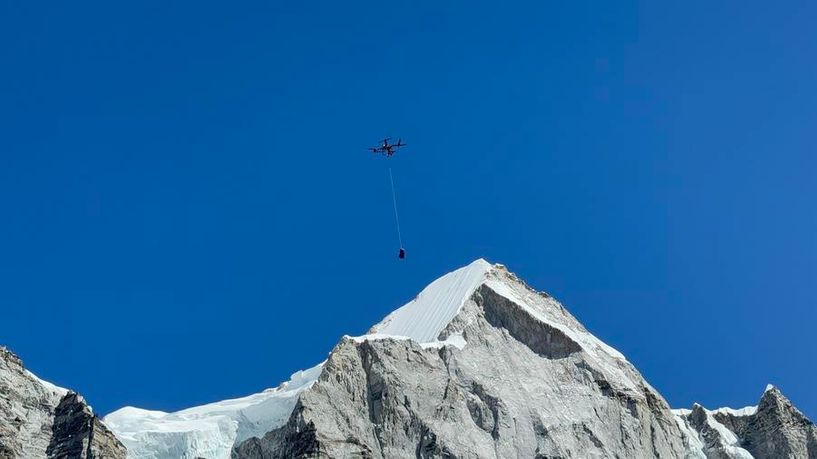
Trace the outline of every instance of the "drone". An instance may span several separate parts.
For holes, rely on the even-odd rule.
[[[396,152],[397,149],[407,145],[400,140],[402,139],[398,139],[397,143],[388,143],[391,139],[390,137],[382,139],[380,146],[369,148],[369,151],[376,153],[381,153],[386,156],[389,157],[393,156]]]

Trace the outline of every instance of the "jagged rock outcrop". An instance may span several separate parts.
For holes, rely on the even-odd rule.
[[[316,383],[302,394],[288,423],[262,437],[245,441],[234,450],[234,458],[339,457],[471,457],[475,458],[536,457],[540,458],[571,457],[684,457],[682,434],[667,404],[622,356],[593,337],[553,298],[531,290],[503,268],[491,268],[436,336],[436,343],[425,343],[379,335],[343,340],[333,351]],[[458,347],[445,343],[456,335],[468,343]],[[371,330],[376,333],[389,328],[388,324]],[[406,324],[407,335],[415,324]]]
[[[127,452],[124,447],[115,436],[100,420],[92,411],[81,396],[73,392],[68,392],[62,399],[56,408],[54,421],[52,427],[52,438],[46,451],[47,457],[89,458],[102,458],[125,457]]]
[[[681,421],[687,421],[694,430],[693,435],[698,435],[703,444],[703,451],[707,458],[741,458],[752,457],[758,459],[787,458],[817,459],[817,426],[809,420],[775,387],[769,385],[756,407],[748,407],[741,410],[723,409],[709,411],[697,404],[691,411],[675,410]]]
[[[731,424],[735,426],[735,433],[741,440],[742,446],[759,459],[778,457],[806,457],[810,459],[817,459],[817,426],[809,420],[775,387],[770,387],[764,393],[759,403],[755,414],[746,416],[745,420],[731,419]],[[722,419],[724,423],[729,421]]]
[[[96,458],[115,459],[126,457],[126,450],[110,430],[105,427],[79,395],[41,380],[25,369],[20,359],[6,348],[0,347],[0,458],[75,458],[92,459]]]

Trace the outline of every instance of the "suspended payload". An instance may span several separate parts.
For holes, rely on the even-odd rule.
[[[403,246],[400,228],[399,217],[396,199],[396,195],[393,176],[391,167],[388,168],[392,195],[395,219],[399,245],[398,258],[401,259],[405,259],[406,255],[406,251]],[[406,145],[400,139],[395,143],[390,143],[391,138],[387,137],[382,140],[378,146],[369,148],[370,151],[376,154],[381,153],[386,157],[390,157],[394,155],[398,149]]]

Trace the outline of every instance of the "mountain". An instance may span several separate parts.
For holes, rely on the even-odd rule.
[[[73,458],[92,459],[96,458],[117,459],[127,457],[125,448],[114,435],[99,419],[81,396],[74,392],[53,385],[40,379],[25,369],[20,359],[6,348],[0,346],[0,458]]]
[[[816,428],[775,387],[768,388],[755,408],[707,410],[698,404],[689,410],[672,410],[663,398],[619,352],[594,337],[560,303],[545,293],[535,291],[502,266],[479,260],[433,281],[410,303],[396,310],[362,336],[344,336],[322,363],[297,373],[278,387],[242,398],[218,402],[171,413],[126,407],[107,415],[103,420],[127,448],[129,458],[227,458],[244,459],[305,457],[416,458],[570,458],[574,457],[681,458],[817,458]]]
[[[260,438],[247,439],[236,447],[234,458],[327,456],[334,457],[585,457],[681,457],[684,453],[681,433],[669,406],[622,355],[594,337],[552,297],[533,291],[505,269],[480,260],[431,284],[418,298],[387,317],[364,337],[343,339],[332,352],[318,380],[309,390],[302,393],[288,422]]]
[[[697,404],[690,410],[673,410],[688,439],[688,447],[696,453],[696,457],[719,458],[817,458],[817,427],[798,410],[791,403],[776,387],[769,385],[764,392],[758,405],[736,410],[725,408],[710,411]]]
[[[480,260],[435,280],[409,303],[390,314],[363,336],[343,338],[323,363],[295,375],[280,387],[240,399],[226,401],[172,413],[150,412],[126,407],[104,418],[128,447],[133,458],[206,457],[262,458],[285,457],[741,457],[742,453],[765,457],[782,457],[775,452],[792,451],[791,457],[812,457],[817,448],[810,446],[808,420],[793,414],[778,422],[744,420],[755,415],[734,410],[711,412],[701,409],[672,411],[657,391],[651,387],[625,357],[590,334],[562,305],[545,293],[534,291],[503,267]],[[785,425],[792,435],[773,434],[774,430],[750,426]],[[743,441],[777,445],[777,450],[739,446]],[[734,421],[717,420],[727,414],[736,416]]]

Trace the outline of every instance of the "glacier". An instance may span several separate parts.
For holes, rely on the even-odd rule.
[[[320,374],[323,362],[311,368],[296,372],[290,379],[277,387],[244,397],[216,402],[171,413],[147,410],[131,407],[124,407],[105,416],[103,420],[114,432],[127,448],[129,458],[149,459],[170,458],[228,458],[234,444],[248,438],[261,435],[283,424],[291,413],[299,394],[310,387]]]

